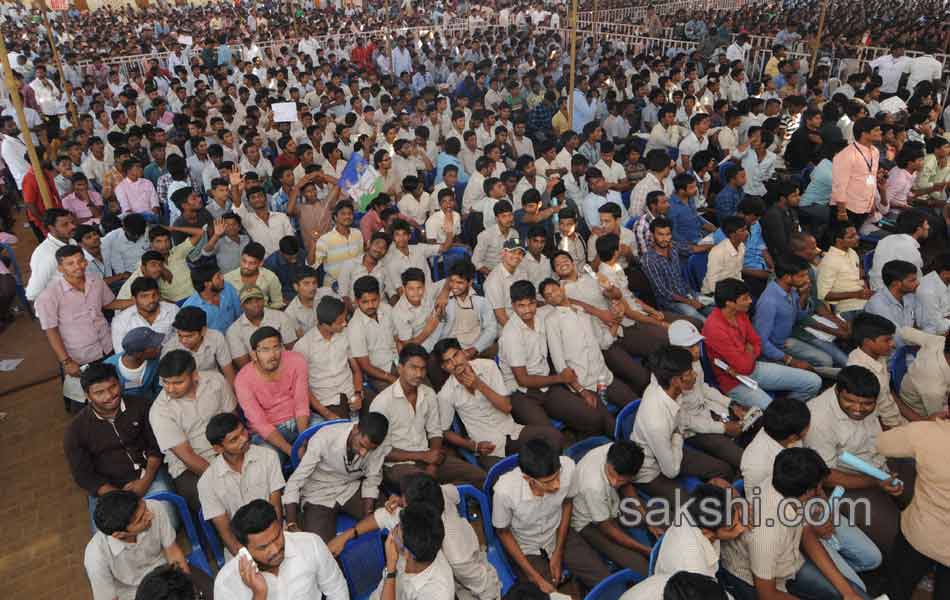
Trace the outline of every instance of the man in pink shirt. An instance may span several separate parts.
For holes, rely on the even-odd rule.
[[[832,181],[831,204],[836,210],[836,220],[841,221],[850,220],[858,230],[873,209],[879,161],[879,151],[875,145],[881,141],[882,133],[879,122],[872,118],[866,117],[855,122],[853,129],[854,142],[835,156],[832,163]]]
[[[78,224],[98,224],[102,215],[103,202],[100,194],[94,190],[90,188],[88,178],[82,173],[75,173],[71,179],[73,192],[61,199],[63,207],[73,213]]]
[[[264,326],[253,333],[250,339],[252,361],[241,369],[235,379],[236,396],[253,433],[252,443],[270,446],[279,452],[282,462],[289,460],[293,442],[308,426],[321,420],[316,414],[311,416],[307,361],[298,353],[284,350],[280,333],[274,327]]]
[[[115,188],[115,194],[121,209],[121,216],[133,213],[139,213],[146,217],[146,220],[152,223],[157,223],[160,212],[158,195],[153,184],[143,177],[143,168],[140,162],[134,159],[128,159],[123,164],[126,176]]]

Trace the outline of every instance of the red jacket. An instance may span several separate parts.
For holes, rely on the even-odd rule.
[[[735,326],[728,322],[719,308],[715,308],[707,319],[703,328],[704,344],[717,382],[722,392],[727,393],[740,384],[736,379],[715,365],[713,360],[720,358],[739,374],[748,375],[754,370],[756,362],[761,353],[761,341],[746,313],[737,313]],[[747,352],[745,347],[748,342],[753,348],[753,353]]]
[[[22,186],[22,193],[24,202],[35,207],[36,215],[37,219],[32,212],[28,212],[28,219],[44,233],[48,233],[42,221],[44,215],[47,209],[41,195],[38,182],[31,166],[24,178]],[[53,178],[47,171],[46,176],[47,186],[50,192],[53,208],[63,208]]]

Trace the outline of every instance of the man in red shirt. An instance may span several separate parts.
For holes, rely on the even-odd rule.
[[[30,225],[39,242],[43,241],[46,237],[47,232],[43,220],[47,208],[40,192],[39,185],[32,166],[31,166],[24,177],[22,187],[22,193],[27,212]],[[51,197],[52,204],[51,208],[63,208],[53,178],[51,170],[44,166],[46,183]]]
[[[704,343],[719,389],[734,401],[748,407],[765,408],[772,400],[771,392],[785,392],[790,397],[804,402],[815,397],[821,388],[821,378],[813,372],[759,359],[761,352],[761,341],[747,313],[754,302],[746,284],[741,280],[730,278],[717,282],[715,290],[716,307],[710,314],[703,328]]]

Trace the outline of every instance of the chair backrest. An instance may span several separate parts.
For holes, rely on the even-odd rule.
[[[712,364],[706,351],[702,340],[700,343],[700,360],[703,371],[705,383],[712,386],[717,387]]]
[[[438,281],[447,277],[450,269],[457,262],[464,260],[471,260],[471,254],[466,248],[456,247],[451,247],[437,258],[435,271],[432,273],[433,281]]]
[[[512,470],[518,466],[519,454],[515,454],[506,457],[494,465],[487,473],[483,489],[484,493],[490,504],[493,492],[493,487],[499,477],[504,474]]]
[[[457,447],[456,450],[463,459],[473,465],[478,466],[477,459],[474,453],[465,448]],[[461,421],[458,415],[456,414],[451,426],[451,431],[463,437],[467,437],[467,434]]]
[[[636,573],[629,569],[625,569],[612,574],[603,580],[590,591],[585,598],[585,600],[618,600],[623,594],[637,583],[643,580],[643,576]]]
[[[477,503],[480,512],[488,560],[496,570],[502,586],[502,594],[505,594],[516,581],[516,577],[495,534],[491,521],[491,511],[490,504],[484,493],[473,486],[465,484],[456,486],[460,494],[461,500],[458,507],[460,515],[468,521],[473,521],[475,517],[469,513],[469,502],[473,501]]]
[[[636,399],[624,407],[616,416],[614,437],[618,440],[626,440],[630,439],[634,423],[641,401],[640,399]]]
[[[300,461],[299,454],[299,448],[303,446],[314,434],[322,428],[329,425],[334,424],[349,422],[349,419],[336,419],[319,423],[308,428],[298,435],[293,444],[290,459],[292,470],[298,466]]]
[[[224,566],[225,558],[222,543],[216,530],[213,523],[204,517],[203,511],[200,507],[197,516],[201,533],[205,541],[210,549],[219,569]]]
[[[902,381],[907,372],[908,360],[917,353],[911,351],[911,348],[905,345],[897,349],[891,359],[890,372],[890,382],[892,390],[895,394],[899,394]]]
[[[609,438],[605,436],[595,436],[597,437],[588,438],[572,445],[565,450],[563,453],[577,464],[590,450],[611,442]]]
[[[354,600],[367,600],[378,586],[381,579],[382,571],[385,566],[385,554],[383,542],[383,531],[377,530],[359,536],[347,543],[338,559],[342,571],[348,586],[350,598]]]
[[[650,553],[649,557],[648,570],[648,576],[652,576],[655,574],[656,562],[658,558],[663,539],[666,535],[662,535],[656,542],[653,546]]]
[[[873,250],[867,252],[864,256],[862,260],[862,264],[865,276],[869,276],[869,274],[872,268],[874,255],[875,252]]]
[[[689,276],[689,284],[696,290],[700,290],[708,268],[708,253],[697,253],[689,256],[687,263],[687,269]]]
[[[628,229],[633,230],[639,218],[639,216],[635,216],[628,219],[624,226]]]
[[[199,568],[212,577],[212,572],[195,528],[193,517],[184,499],[179,495],[169,492],[156,492],[145,496],[146,499],[170,503],[176,510],[183,525],[192,551],[185,557],[189,563]]]

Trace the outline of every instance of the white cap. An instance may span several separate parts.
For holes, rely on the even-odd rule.
[[[668,331],[670,345],[682,347],[690,347],[705,339],[693,324],[685,320],[678,320],[670,324]]]

